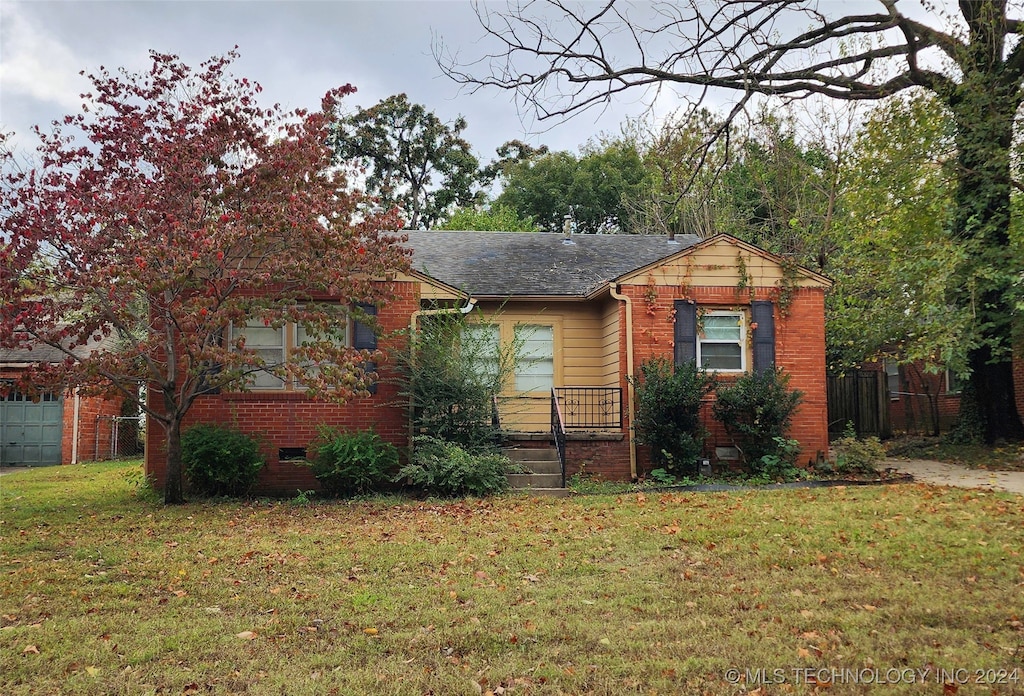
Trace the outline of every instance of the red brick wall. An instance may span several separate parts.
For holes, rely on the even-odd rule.
[[[785,315],[781,315],[777,304],[775,312],[776,346],[776,364],[790,375],[790,387],[804,392],[804,399],[794,418],[790,435],[801,443],[800,464],[814,461],[820,452],[825,453],[828,447],[824,321],[824,290],[820,288],[797,288]],[[643,362],[654,357],[672,360],[674,345],[674,300],[690,299],[707,308],[749,307],[749,295],[733,287],[690,287],[634,285],[622,287],[621,292],[631,298],[633,309],[634,341],[634,367],[637,371]],[[706,427],[712,432],[707,443],[709,455],[716,446],[729,446],[733,444],[722,426],[710,417],[710,401],[703,409]],[[757,297],[771,297],[778,291],[774,288],[754,288]],[[620,325],[624,335],[626,322],[622,314]],[[623,355],[621,368],[624,374],[627,366]],[[652,289],[656,294],[656,299],[648,299]],[[646,464],[638,459],[638,468]]]
[[[629,444],[627,437],[616,440],[584,439],[569,439],[566,444],[566,477],[582,473],[588,476],[598,477],[604,480],[619,481],[627,481],[631,478]]]
[[[316,438],[319,424],[348,430],[372,429],[384,439],[399,447],[406,447],[408,438],[408,410],[397,398],[397,386],[388,382],[389,368],[386,360],[378,365],[380,380],[376,394],[341,405],[313,400],[301,393],[269,392],[229,393],[200,397],[188,414],[185,427],[199,423],[218,423],[239,429],[260,439],[267,464],[261,472],[254,493],[293,496],[300,490],[316,490],[320,487],[308,468],[290,461],[278,461],[279,448],[306,447]],[[377,317],[384,336],[408,327],[412,313],[419,308],[418,284],[410,282],[395,283],[396,298],[379,309]],[[162,488],[166,479],[166,457],[165,432],[152,419],[147,431],[146,472],[158,488]],[[381,340],[378,347],[386,351],[399,345],[400,339]]]
[[[78,438],[77,461],[105,460],[111,458],[113,428],[109,417],[120,416],[123,402],[122,398],[106,398],[94,396],[83,396],[79,398],[78,411]],[[64,395],[63,413],[62,464],[73,464],[74,442],[75,398],[73,392],[69,392]]]

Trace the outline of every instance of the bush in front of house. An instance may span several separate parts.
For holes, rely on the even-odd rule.
[[[512,381],[516,367],[522,358],[523,339],[501,342],[499,326],[477,310],[470,316],[454,310],[424,315],[410,335],[408,347],[394,356],[399,396],[410,401],[414,433],[454,443],[471,452],[495,451],[500,441],[500,433],[493,414],[494,398]]]
[[[799,444],[787,437],[793,415],[804,397],[801,391],[788,389],[789,376],[778,369],[743,374],[732,383],[718,388],[712,411],[715,418],[722,422],[741,454],[743,460],[755,474],[771,475],[788,472],[793,466],[799,453]]]
[[[477,496],[482,497],[502,492],[509,486],[507,476],[512,467],[511,461],[505,455],[490,453],[475,453],[467,450],[458,444],[431,437],[422,436],[415,439],[413,453],[410,461],[400,469],[395,481],[404,482],[428,494],[443,497]]]
[[[639,443],[650,446],[655,464],[672,476],[680,477],[697,474],[697,461],[702,453],[707,433],[700,420],[700,402],[714,389],[715,378],[690,360],[674,367],[665,359],[657,358],[642,363],[640,374],[631,378],[636,396],[635,432]]]
[[[184,432],[181,439],[183,468],[192,489],[203,494],[215,496],[240,496],[246,494],[253,486],[261,469],[265,464],[258,442],[248,435],[236,430],[213,424],[202,424],[190,428]]]
[[[396,447],[371,430],[345,431],[321,426],[318,438],[311,446],[312,456],[308,464],[327,495],[345,497],[379,491],[389,483],[392,473],[399,465],[399,455]]]
[[[843,474],[860,473],[871,474],[876,473],[875,464],[886,457],[886,452],[878,437],[873,436],[862,439],[858,439],[851,423],[848,423],[843,437],[834,440],[831,444],[833,459],[831,467],[836,473]]]

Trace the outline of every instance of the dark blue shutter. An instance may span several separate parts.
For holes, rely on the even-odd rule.
[[[376,350],[377,346],[377,338],[371,327],[359,321],[355,321],[353,328],[353,348],[360,350]],[[377,312],[376,306],[367,304],[359,304],[358,307],[367,315],[376,316]],[[371,361],[363,364],[363,369],[367,372],[372,372],[376,370],[376,363]],[[377,383],[368,385],[368,391],[372,394],[377,393]]]
[[[758,373],[775,368],[775,343],[774,304],[769,301],[753,301],[751,308],[751,322],[757,326],[753,330],[753,370]]]
[[[690,361],[696,360],[697,323],[696,318],[696,304],[689,300],[677,300],[674,304],[675,313],[674,334],[674,364],[678,365]]]

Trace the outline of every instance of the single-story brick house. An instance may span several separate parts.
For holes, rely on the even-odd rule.
[[[82,461],[106,458],[112,450],[113,430],[110,419],[121,416],[124,399],[81,395],[77,389],[28,393],[17,386],[32,367],[41,363],[56,363],[64,360],[65,355],[55,348],[43,345],[31,348],[0,349],[0,382],[4,383],[0,393],[0,466],[37,466],[59,464],[75,464]],[[101,345],[91,345],[84,350],[109,349],[106,341]]]
[[[441,306],[465,306],[469,301],[491,318],[499,340],[507,341],[523,330],[530,359],[500,400],[500,422],[511,445],[545,448],[553,443],[551,410],[561,413],[566,433],[565,468],[569,475],[581,470],[610,479],[634,479],[650,470],[649,456],[630,438],[633,404],[629,379],[647,359],[694,360],[718,371],[723,380],[760,366],[777,365],[791,376],[790,386],[805,393],[790,434],[801,442],[801,461],[813,461],[828,450],[823,299],[831,280],[730,236],[665,238],[651,236],[484,232],[415,232],[409,232],[407,246],[412,249],[412,273],[388,280],[397,300],[376,309],[382,337],[413,325],[422,312]],[[352,428],[371,428],[401,448],[408,444],[408,411],[388,379],[386,362],[378,367],[382,377],[375,394],[340,406],[314,401],[288,385],[200,397],[190,413],[190,422],[223,422],[263,436],[268,460],[257,486],[261,492],[291,495],[317,486],[309,471],[289,459],[302,456],[320,424]],[[147,429],[146,471],[161,486],[165,468],[161,429]],[[721,426],[712,422],[709,406],[706,419],[712,432],[707,453],[711,459],[729,459],[733,444]],[[279,349],[287,352],[290,339],[282,329]],[[703,331],[712,323],[716,332]]]

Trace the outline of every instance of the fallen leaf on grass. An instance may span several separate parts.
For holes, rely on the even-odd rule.
[[[27,645],[22,651],[23,654],[40,654],[40,651],[36,645]]]
[[[93,666],[89,666],[84,669],[90,676],[94,677],[98,675],[100,671],[97,667]]]
[[[378,634],[378,629],[373,627],[366,627],[363,632],[367,635],[373,636]]]
[[[257,634],[252,631],[244,631],[237,634],[236,633],[236,637],[245,640],[252,640],[256,638]]]

